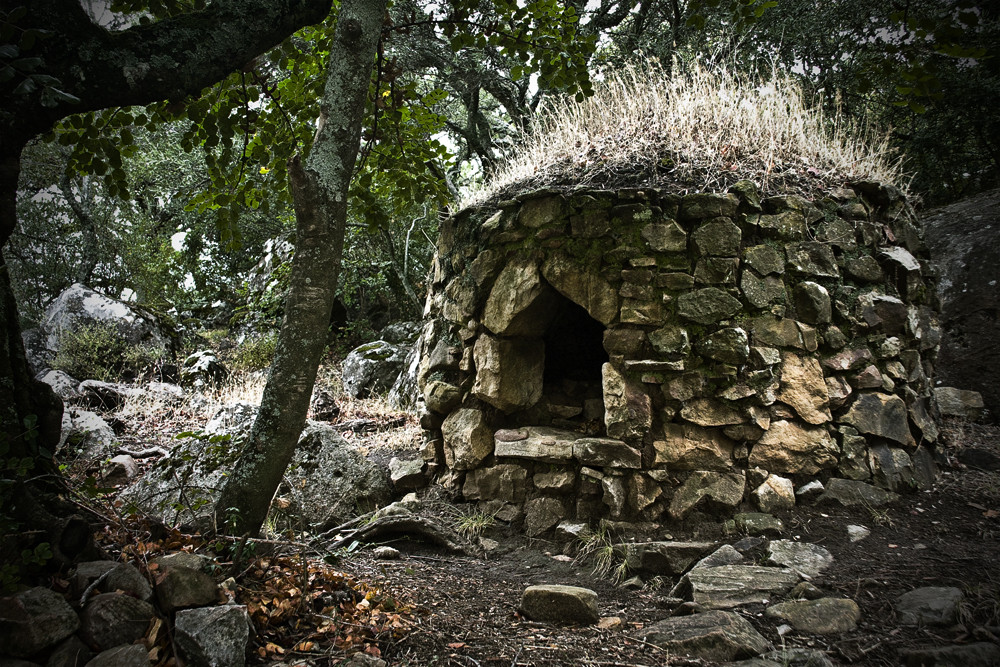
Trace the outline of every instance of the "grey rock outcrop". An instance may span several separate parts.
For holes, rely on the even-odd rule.
[[[77,282],[64,290],[46,309],[42,326],[47,335],[46,347],[55,354],[61,347],[60,340],[65,332],[77,330],[84,326],[91,326],[100,324],[112,326],[129,344],[141,344],[169,348],[169,338],[152,315],[124,302],[103,295]]]
[[[411,349],[380,340],[361,345],[350,352],[345,359],[342,366],[344,392],[356,398],[361,398],[390,391],[404,366]]]

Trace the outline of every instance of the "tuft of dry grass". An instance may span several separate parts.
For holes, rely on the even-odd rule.
[[[871,180],[902,186],[901,157],[893,156],[887,138],[867,129],[850,126],[840,114],[829,117],[809,103],[800,85],[790,76],[774,70],[767,80],[753,79],[721,67],[709,71],[696,66],[689,73],[672,77],[658,66],[630,67],[610,75],[597,85],[594,95],[581,103],[562,98],[546,103],[516,148],[485,184],[467,193],[459,208],[478,205],[514,190],[550,186],[644,184],[675,187],[682,191],[717,191],[740,179],[754,180],[764,193],[798,191],[852,181]]]

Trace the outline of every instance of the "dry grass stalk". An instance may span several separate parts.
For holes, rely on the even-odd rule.
[[[548,103],[537,116],[533,127],[488,182],[466,195],[460,207],[475,206],[497,196],[509,195],[512,190],[550,186],[646,184],[686,191],[717,191],[740,179],[754,180],[765,193],[793,192],[868,179],[901,186],[901,159],[893,157],[887,139],[863,128],[851,127],[839,114],[830,119],[806,100],[803,90],[790,76],[774,71],[768,81],[755,80],[720,67],[710,72],[697,67],[689,74],[670,78],[663,69],[654,66],[629,68],[608,76],[582,104],[564,98]]]

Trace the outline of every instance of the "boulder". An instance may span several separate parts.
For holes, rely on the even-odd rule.
[[[102,459],[113,455],[120,445],[119,441],[113,430],[100,416],[95,413],[77,408],[67,408],[63,414],[60,441],[57,450],[65,457],[70,456],[91,459]]]
[[[139,473],[138,465],[132,456],[126,454],[122,454],[113,457],[102,467],[101,472],[102,483],[107,486],[119,486],[125,484],[138,477]]]
[[[535,585],[527,588],[523,593],[520,608],[522,614],[535,621],[559,624],[571,624],[590,625],[598,622],[599,618],[597,603],[597,594],[592,590],[580,587],[559,585]]]
[[[151,604],[123,593],[104,593],[92,597],[80,615],[81,639],[103,651],[124,644],[130,644],[144,636],[150,621],[155,615],[155,609]]]
[[[745,474],[741,471],[730,472],[694,471],[676,491],[669,507],[670,515],[676,519],[681,519],[698,506],[719,507],[731,510],[742,502],[746,484]]]
[[[796,498],[792,481],[786,478],[771,474],[762,484],[753,491],[753,495],[760,510],[765,513],[772,513],[779,510],[790,509],[795,506]]]
[[[654,542],[625,543],[617,547],[625,553],[625,562],[630,572],[643,572],[655,575],[678,576],[687,571],[695,562],[704,557],[715,547],[715,543],[707,542],[658,541]]]
[[[80,383],[78,390],[82,398],[89,406],[107,410],[118,410],[126,401],[144,398],[146,393],[143,389],[118,383],[105,382],[91,379]]]
[[[797,600],[779,603],[768,608],[765,612],[765,616],[789,623],[797,630],[812,634],[839,634],[852,631],[856,628],[861,615],[860,608],[852,599],[821,598],[814,600]]]
[[[839,449],[824,427],[806,427],[796,422],[780,420],[771,423],[770,427],[754,445],[750,453],[749,465],[780,473],[813,475],[820,470],[836,466]]]
[[[691,600],[707,609],[727,609],[746,604],[768,601],[776,595],[783,595],[801,580],[799,574],[790,569],[749,565],[735,564],[709,568],[696,568],[686,574],[682,583],[689,587]]]
[[[181,364],[180,373],[181,382],[190,386],[199,387],[215,386],[222,382],[228,374],[228,370],[213,350],[199,350],[187,356]]]
[[[179,611],[175,618],[174,647],[179,657],[187,664],[208,667],[241,667],[246,664],[246,652],[253,633],[253,628],[245,606],[241,605],[226,605]]]
[[[85,665],[87,667],[150,667],[151,663],[146,648],[141,644],[131,644],[123,646],[118,646],[102,651]]]
[[[484,333],[476,341],[473,351],[473,357],[477,373],[472,392],[474,396],[507,413],[525,409],[537,403],[542,394],[545,359],[545,347],[538,340],[517,338],[511,339],[494,337]]]
[[[877,393],[860,393],[846,414],[839,418],[839,423],[851,425],[860,433],[873,435],[891,440],[906,446],[916,446],[908,426],[908,412],[904,401],[896,395]]]
[[[0,598],[0,609],[4,610],[0,617],[0,643],[5,654],[18,658],[27,657],[58,644],[74,633],[80,626],[80,621],[73,609],[62,596],[47,588],[37,587],[22,591],[10,597]]]
[[[239,448],[226,436],[248,432],[257,408],[244,403],[221,408],[206,427],[205,437],[189,439],[175,449],[170,456],[160,460],[135,483],[121,493],[121,500],[159,518],[169,525],[187,525],[206,529],[214,525],[215,504],[226,475],[239,455]],[[300,517],[314,527],[340,523],[361,508],[384,505],[392,495],[387,471],[368,460],[328,424],[307,420],[285,477],[292,502],[289,512]]]
[[[73,400],[80,396],[78,389],[80,381],[60,370],[50,370],[41,375],[38,379],[42,382],[49,385],[58,396],[65,401]]]
[[[444,443],[445,460],[449,468],[456,470],[468,470],[478,467],[486,457],[493,453],[494,448],[493,433],[487,424],[484,413],[480,410],[472,408],[464,408],[452,412],[444,421],[441,427]]]
[[[42,326],[47,335],[46,347],[57,354],[61,347],[60,341],[64,333],[78,330],[84,326],[105,325],[112,326],[127,343],[133,345],[148,345],[166,349],[169,345],[169,336],[164,332],[159,323],[150,313],[140,310],[133,305],[103,295],[79,283],[75,283],[62,292],[45,310]]]
[[[960,589],[953,587],[923,587],[908,592],[898,597],[894,603],[894,607],[900,623],[909,626],[951,626],[959,621],[960,607],[964,599],[964,595]]]
[[[951,387],[935,387],[934,392],[934,398],[941,416],[976,421],[982,418],[985,412],[985,405],[982,394],[976,391],[964,390]]]
[[[362,398],[377,394],[383,394],[391,389],[403,368],[410,350],[404,347],[380,340],[361,345],[351,351],[344,360],[342,367],[343,386],[346,393],[355,398]]]
[[[106,560],[81,562],[70,579],[71,589],[75,598],[79,599],[87,588],[96,580],[103,577],[99,590],[105,592],[122,591],[144,601],[149,601],[152,596],[152,588],[144,576],[132,564]]]
[[[723,611],[711,611],[690,616],[670,618],[653,624],[640,632],[639,637],[644,642],[659,646],[671,655],[683,656],[710,661],[729,661],[756,656],[771,648],[770,643],[754,629],[750,623],[737,614]]]
[[[816,577],[832,564],[834,559],[828,550],[821,546],[809,543],[796,542],[788,540],[771,541],[768,547],[768,561],[773,564],[789,568],[806,577],[811,578]]]
[[[1000,385],[995,381],[1000,374],[1000,347],[996,343],[1000,335],[996,314],[1000,308],[1000,222],[1000,190],[992,190],[927,212],[922,216],[927,246],[941,276],[937,288],[945,330],[936,366],[938,378],[944,385],[961,387],[980,392],[994,420],[1000,417]]]
[[[421,393],[418,381],[418,375],[420,364],[420,343],[417,341],[406,345],[407,352],[400,371],[389,391],[387,401],[392,408],[399,410],[412,410],[416,408],[421,397]]]
[[[218,595],[218,586],[212,577],[200,570],[177,565],[172,565],[162,568],[156,579],[155,594],[160,609],[168,614],[181,609],[210,605],[216,602]]]

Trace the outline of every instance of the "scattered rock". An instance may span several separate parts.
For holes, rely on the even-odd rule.
[[[759,603],[785,593],[801,580],[799,575],[790,569],[749,565],[726,565],[712,568],[700,568],[692,570],[684,577],[690,586],[692,600],[707,609],[724,609],[752,603]]]
[[[769,607],[765,612],[765,616],[782,620],[791,624],[796,630],[813,634],[838,634],[853,631],[856,627],[861,615],[860,609],[854,601],[849,599],[821,598],[816,600],[797,600],[780,603]]]
[[[625,562],[631,572],[644,572],[656,575],[678,576],[684,573],[691,565],[704,556],[716,546],[712,542],[682,542],[666,541],[661,542],[627,543],[620,545],[625,554]]]
[[[98,647],[101,651],[125,644],[130,644],[144,636],[150,621],[156,615],[152,605],[129,595],[115,592],[102,594],[92,597],[80,615],[80,635],[88,644]]]
[[[960,605],[964,599],[964,595],[960,589],[952,587],[923,587],[908,592],[896,599],[894,606],[900,623],[904,625],[913,625],[950,626],[958,622]]]
[[[827,549],[818,545],[787,540],[777,540],[770,543],[768,550],[770,563],[790,568],[809,578],[816,577],[833,563],[833,557]]]
[[[899,495],[860,481],[832,478],[828,481],[826,490],[817,500],[817,504],[828,503],[836,503],[846,507],[850,507],[859,505],[871,507],[880,507],[895,502],[899,499]]]
[[[779,510],[789,509],[795,506],[796,499],[792,480],[772,474],[768,476],[764,483],[754,490],[753,494],[758,506],[762,512],[769,514]]]
[[[642,641],[660,646],[671,655],[683,655],[704,660],[727,661],[756,656],[771,648],[770,643],[754,629],[750,623],[737,614],[723,611],[710,611],[689,616],[671,618],[660,621],[641,631],[640,636]]]
[[[152,596],[152,588],[144,576],[132,564],[106,560],[81,562],[70,579],[71,589],[77,600],[91,584],[98,579],[102,578],[99,591],[112,592],[118,590],[128,593],[144,601],[149,601]]]
[[[0,599],[0,609],[4,610],[0,617],[0,645],[6,654],[15,657],[27,657],[45,649],[54,646],[74,633],[80,626],[80,622],[75,612],[62,596],[47,588],[37,587],[20,592],[15,595]]]
[[[42,327],[47,334],[47,349],[57,353],[61,348],[61,338],[67,332],[77,331],[85,326],[106,325],[113,327],[126,342],[132,345],[140,344],[164,348],[168,347],[168,337],[151,314],[141,311],[133,305],[103,295],[79,283],[75,283],[62,292],[45,310]]]
[[[343,387],[346,393],[355,398],[361,398],[388,392],[403,369],[409,349],[380,340],[360,345],[349,353],[342,364]]]
[[[156,598],[160,608],[167,613],[171,613],[179,609],[209,605],[216,602],[218,595],[218,587],[214,579],[202,571],[180,566],[169,566],[157,579],[155,589]]]
[[[597,607],[597,594],[592,590],[580,587],[559,585],[538,585],[528,587],[523,593],[520,609],[521,613],[532,620],[560,624],[575,624],[588,625],[597,623],[600,619]]]
[[[390,479],[394,488],[401,491],[420,488],[426,484],[426,479],[423,473],[425,464],[423,460],[419,459],[402,460],[393,456],[389,463],[389,467]]]
[[[952,387],[935,387],[934,392],[934,398],[942,416],[976,421],[983,417],[985,409],[983,397],[979,392],[959,389]]]
[[[780,535],[784,529],[784,525],[782,521],[770,514],[761,512],[748,512],[736,514],[733,519],[734,528],[737,532],[748,535],[753,536],[765,535],[774,536]]]
[[[211,350],[201,350],[193,353],[183,360],[180,370],[180,381],[187,385],[197,387],[206,387],[218,385],[227,377],[228,371],[223,363],[218,358],[215,352]]]
[[[397,560],[401,558],[401,552],[393,547],[384,545],[375,548],[372,553],[374,558],[378,560]]]
[[[119,646],[105,650],[100,653],[86,664],[86,667],[149,667],[151,664],[144,646],[140,644],[132,644],[124,646]]]
[[[175,621],[174,647],[180,657],[187,664],[208,667],[242,667],[246,662],[246,652],[252,633],[252,625],[245,606],[239,605],[225,605],[178,611]]]
[[[112,455],[119,446],[119,441],[112,428],[100,416],[93,412],[71,407],[63,412],[60,442],[57,450],[71,456],[77,456],[89,459],[98,458],[104,458]]]
[[[871,531],[867,527],[859,525],[848,525],[846,528],[849,540],[852,543],[860,541],[865,539],[869,536]]]

